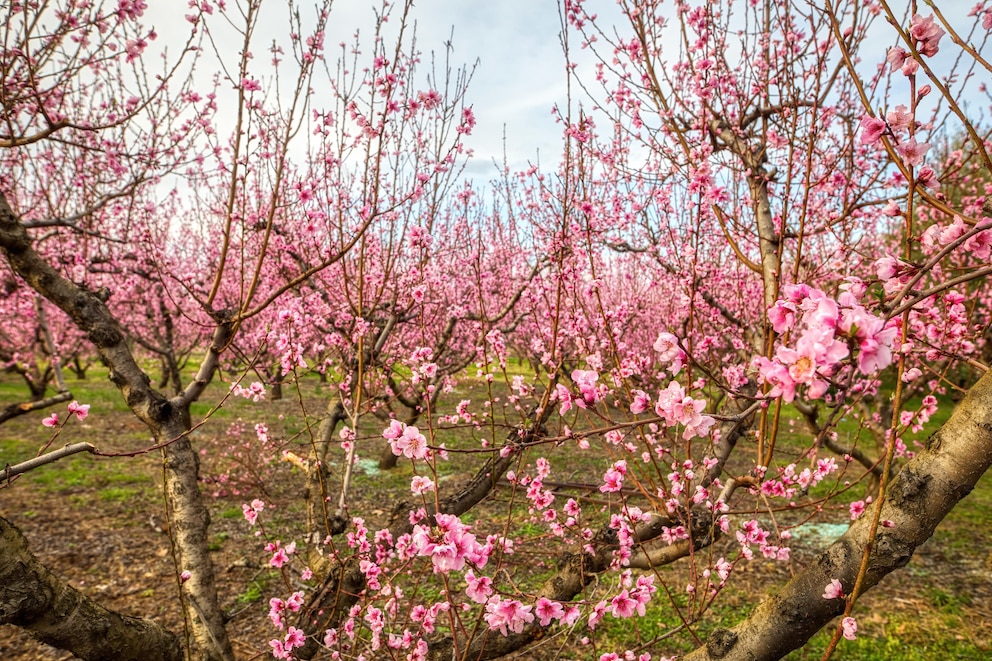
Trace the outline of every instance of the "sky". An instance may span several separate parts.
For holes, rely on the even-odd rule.
[[[554,122],[552,108],[568,104],[564,56],[560,41],[561,25],[557,0],[415,0],[412,16],[416,22],[418,46],[428,64],[431,50],[443,54],[445,42],[453,41],[452,62],[476,67],[466,98],[477,118],[477,126],[466,142],[475,152],[466,174],[484,180],[498,175],[494,162],[502,162],[505,154],[511,169],[523,169],[533,162],[552,169],[558,162],[562,144],[562,127]],[[334,54],[336,44],[350,40],[356,29],[370,35],[374,9],[379,0],[334,0],[326,42],[328,55]],[[151,2],[143,20],[157,29],[160,35],[182,34],[189,28],[173,2]],[[586,0],[587,11],[595,11],[604,25],[622,21],[614,0]],[[572,56],[585,80],[593,80],[592,54],[578,48],[573,32]],[[964,18],[973,5],[973,0],[944,0],[938,3],[947,18]],[[881,18],[875,28],[879,35],[878,61],[884,59],[886,49],[895,42],[895,35]],[[288,28],[283,20],[264,22],[262,27],[284,38]],[[236,63],[238,44],[234,40],[230,45],[232,64]],[[263,36],[255,53],[261,57],[266,42]],[[574,101],[582,100],[582,90],[573,90]],[[893,1],[893,6],[898,12],[907,5]],[[668,2],[662,8],[674,8]],[[399,21],[396,8],[394,23]]]
[[[416,0],[411,14],[416,23],[418,48],[422,51],[424,64],[429,64],[432,50],[442,57],[448,40],[453,44],[452,63],[476,68],[466,97],[477,118],[477,127],[466,141],[475,154],[466,171],[469,176],[487,179],[498,175],[493,161],[503,162],[504,146],[510,168],[525,168],[539,159],[542,164],[552,168],[560,155],[562,130],[551,115],[556,104],[567,104],[565,61],[560,42],[561,25],[556,0]],[[375,0],[334,0],[324,51],[333,56],[340,41],[351,41],[356,29],[371,36]],[[142,20],[148,28],[154,26],[159,35],[159,47],[173,35],[188,35],[188,24],[172,2],[150,2]],[[270,24],[263,21],[260,29],[278,33],[284,42],[288,30],[284,17]],[[256,57],[261,61],[270,38],[263,36],[257,40]],[[238,43],[232,38],[229,47],[231,66],[236,66]],[[393,22],[398,22],[398,7]]]

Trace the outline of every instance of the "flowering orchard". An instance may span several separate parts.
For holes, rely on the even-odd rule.
[[[9,4],[2,50],[0,237],[6,325],[0,332],[0,359],[30,385],[29,406],[54,436],[37,459],[5,468],[5,488],[17,488],[16,475],[74,452],[113,454],[92,444],[71,444],[74,420],[100,421],[64,387],[60,368],[97,356],[152,442],[117,454],[163,453],[163,491],[185,635],[148,620],[105,611],[93,598],[71,591],[87,615],[72,619],[57,598],[2,617],[83,658],[236,658],[208,546],[208,489],[241,498],[246,527],[257,532],[259,556],[285,579],[284,592],[269,601],[270,636],[253,649],[276,658],[494,659],[551,638],[598,660],[663,659],[691,647],[686,659],[780,658],[826,626],[834,633],[825,655],[858,636],[859,598],[888,573],[903,566],[992,462],[988,262],[992,249],[991,162],[985,128],[971,114],[985,98],[992,10],[980,2],[969,14],[885,3],[828,2],[822,9],[786,0],[710,3],[619,0],[620,24],[605,24],[593,0],[562,2],[561,43],[571,97],[553,110],[562,130],[561,159],[554,167],[502,168],[488,185],[461,177],[475,123],[468,70],[424,58],[415,45],[413,2],[377,6],[373,37],[332,48],[324,43],[331,2],[306,11],[249,1],[189,3],[183,47],[160,51],[142,0]],[[741,568],[762,558],[791,567],[794,577],[732,628],[714,627],[706,616]],[[250,438],[230,455],[238,466],[204,486],[193,430],[238,399],[251,403],[252,419],[230,426],[228,436]],[[794,562],[792,529],[839,511],[851,527],[811,563]],[[371,458],[410,481],[387,513],[356,492],[357,465]],[[15,574],[0,562],[0,596],[19,590],[58,595],[64,583],[48,570]],[[274,398],[296,399],[306,428],[291,442],[271,438]],[[556,556],[547,572],[519,573],[513,560],[537,540]],[[5,557],[40,568],[16,529],[0,518]],[[653,636],[595,642],[612,622],[652,621]],[[293,505],[267,500],[266,483],[296,478]],[[298,528],[283,530],[269,517],[276,508],[297,508]],[[941,406],[955,411],[925,443],[918,436]],[[320,382],[317,411],[304,398],[307,380]],[[212,413],[195,420],[190,405],[203,401]],[[285,30],[272,42],[259,34],[275,24]]]

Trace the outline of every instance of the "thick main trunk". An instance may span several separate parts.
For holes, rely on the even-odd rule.
[[[802,646],[818,631],[845,610],[844,599],[823,599],[824,588],[834,579],[839,579],[846,594],[853,589],[865,549],[871,549],[863,590],[876,585],[885,575],[907,564],[916,548],[928,540],[940,522],[960,500],[968,494],[992,463],[992,372],[987,372],[973,387],[944,426],[929,439],[925,449],[909,462],[893,480],[881,505],[880,521],[886,522],[873,540],[870,536],[870,526],[877,503],[857,521],[811,565],[797,575],[776,595],[760,604],[746,620],[732,629],[719,629],[713,632],[705,645],[686,657],[686,661],[707,661],[711,659],[753,661],[779,659]]]
[[[154,661],[180,661],[183,657],[181,642],[178,637],[153,621],[122,615],[104,608],[61,580],[31,554],[25,539],[18,529],[0,516],[0,623],[17,625],[24,628],[42,642],[66,650],[85,660]]]
[[[186,434],[190,426],[183,423],[184,416],[179,412],[175,412],[171,421],[155,435],[160,442],[179,438],[163,448],[163,461],[166,497],[170,515],[170,525],[180,570],[190,572],[190,578],[182,584],[183,605],[201,658],[210,661],[222,661],[235,658],[226,630],[223,613],[219,606],[213,565],[210,557],[208,536],[209,514],[198,485],[199,465],[198,457]]]

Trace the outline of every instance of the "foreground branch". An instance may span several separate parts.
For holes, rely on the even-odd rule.
[[[838,579],[847,594],[853,589],[863,554],[868,548],[870,555],[863,585],[867,589],[877,584],[885,575],[907,564],[915,550],[931,536],[939,523],[961,499],[967,495],[992,463],[992,374],[987,372],[971,389],[944,426],[928,439],[925,449],[915,456],[893,480],[885,499],[872,506],[881,507],[880,520],[884,523],[874,540],[869,535],[874,510],[869,510],[807,568],[796,576],[776,595],[760,604],[746,620],[732,629],[717,629],[709,637],[706,644],[686,657],[687,661],[718,659],[722,661],[780,659],[792,650],[802,647],[811,637],[845,609],[844,599],[823,599],[824,588],[834,579]]]
[[[25,539],[18,529],[0,516],[0,585],[5,586],[0,595],[0,624],[11,624],[25,628],[41,642],[69,651],[84,660],[155,661],[181,661],[183,657],[180,639],[153,621],[122,615],[104,608],[61,580],[31,554]]]
[[[87,452],[92,453],[96,452],[96,447],[89,443],[83,442],[69,445],[12,466],[6,466],[0,474],[0,482],[10,479],[15,476],[56,461],[65,457],[82,452]]]

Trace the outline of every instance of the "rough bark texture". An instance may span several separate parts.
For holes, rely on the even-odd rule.
[[[931,536],[939,523],[956,504],[967,495],[992,463],[992,372],[988,372],[972,388],[945,425],[928,440],[926,448],[907,464],[889,485],[880,516],[881,521],[891,522],[891,527],[880,525],[876,539],[870,539],[869,530],[877,503],[810,565],[792,579],[780,593],[766,600],[743,622],[732,629],[719,629],[711,634],[706,644],[686,657],[687,661],[719,660],[724,661],[752,661],[778,659],[805,644],[811,636],[844,611],[844,599],[823,599],[823,590],[832,579],[838,579],[847,594],[853,589],[864,551],[871,548],[863,589],[867,589],[877,584],[885,575],[907,564],[915,550]]]
[[[175,635],[149,620],[122,615],[104,608],[64,582],[44,566],[30,553],[26,540],[18,529],[0,516],[0,586],[0,623],[17,625],[26,629],[42,642],[66,650],[85,660],[146,661],[180,661],[183,657],[181,642]]]

